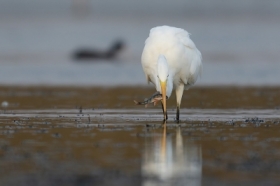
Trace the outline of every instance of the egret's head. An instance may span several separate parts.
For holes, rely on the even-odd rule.
[[[163,99],[163,109],[165,121],[167,119],[166,104],[166,89],[167,81],[169,74],[169,70],[167,61],[164,55],[159,55],[157,63],[158,76],[161,88],[161,92]]]
[[[161,82],[166,82],[169,74],[168,65],[167,61],[164,55],[159,55],[157,63],[158,77]]]

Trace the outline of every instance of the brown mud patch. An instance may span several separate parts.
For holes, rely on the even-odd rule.
[[[150,96],[155,92],[154,88],[140,87],[117,87],[111,88],[95,87],[89,88],[75,87],[77,88],[69,87],[0,87],[0,101],[8,101],[10,105],[9,109],[29,109],[70,108],[75,108],[79,107],[86,108],[104,108],[108,109],[115,108],[132,108],[136,107],[133,102],[134,99],[141,100]],[[188,108],[211,109],[213,108],[226,109],[232,108],[237,109],[271,109],[280,108],[280,87],[195,87],[184,92],[181,108]],[[167,103],[169,108],[176,108],[175,94],[173,94]]]

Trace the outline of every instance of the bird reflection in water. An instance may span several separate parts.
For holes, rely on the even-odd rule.
[[[202,163],[201,148],[190,142],[184,143],[180,126],[176,130],[175,144],[173,141],[173,136],[166,133],[166,123],[164,123],[162,135],[155,133],[151,136],[148,137],[147,136],[142,159],[142,172],[143,180],[142,185],[147,186],[151,186],[164,185],[162,186],[173,185],[171,186],[180,185],[197,186],[201,185],[202,169]]]

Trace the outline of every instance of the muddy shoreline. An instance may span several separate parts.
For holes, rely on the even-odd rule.
[[[140,100],[147,98],[155,92],[154,88],[150,87],[69,87],[33,87],[0,86],[0,101],[6,101],[11,103],[10,109],[28,109],[35,108],[39,109],[56,108],[74,108],[78,107],[87,108],[105,108],[109,109],[114,108],[131,108],[138,107],[133,104],[133,99]],[[280,87],[238,87],[229,86],[213,87],[194,87],[186,91],[183,96],[182,103],[182,108],[189,108],[210,109],[215,108],[224,109],[228,109],[232,108],[237,109],[280,109]],[[174,92],[168,102],[168,108],[175,108],[176,107]]]
[[[278,185],[280,169],[280,119],[279,115],[280,97],[280,87],[195,87],[185,92],[182,103],[181,124],[177,125],[173,120],[175,116],[175,95],[168,102],[168,107],[170,118],[164,126],[162,122],[162,115],[160,106],[146,108],[142,106],[134,105],[133,100],[149,97],[154,92],[154,88],[140,87],[116,87],[112,88],[96,87],[2,87],[0,89],[0,100],[1,104],[0,117],[0,185],[7,185],[114,185],[147,185],[151,184],[182,185],[187,183],[191,185]],[[152,168],[158,166],[162,168]]]

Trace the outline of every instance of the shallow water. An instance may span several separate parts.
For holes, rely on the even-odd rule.
[[[212,85],[279,85],[280,76],[278,72],[280,68],[279,58],[280,60],[279,45],[280,41],[279,32],[280,2],[275,0],[259,1],[246,1],[238,0],[233,2],[229,1],[211,0],[211,2],[204,0],[191,1],[173,0],[166,0],[160,3],[148,1],[142,2],[130,2],[122,0],[98,1],[77,0],[67,1],[42,0],[35,3],[31,1],[0,0],[0,19],[1,23],[0,38],[0,85],[54,85],[85,86],[147,85],[141,65],[141,54],[150,29],[156,26],[168,25],[186,29],[191,34],[191,38],[202,53],[203,61],[203,77],[196,82],[199,86]],[[105,52],[117,38],[123,40],[127,46],[121,51],[116,59],[109,60],[102,60],[76,61],[72,59],[73,53],[82,48],[87,48]]]
[[[145,107],[133,105],[133,99],[142,99],[152,93],[154,89],[129,87],[115,88],[68,88],[46,87],[0,87],[0,101],[2,105],[0,112],[0,185],[148,185],[278,185],[280,181],[279,177],[280,169],[280,115],[279,87],[253,87],[249,88],[235,87],[198,87],[186,92],[183,101],[181,113],[181,121],[178,126],[174,121],[175,113],[173,99],[168,100],[168,108],[169,120],[165,125],[162,121],[161,107]]]

